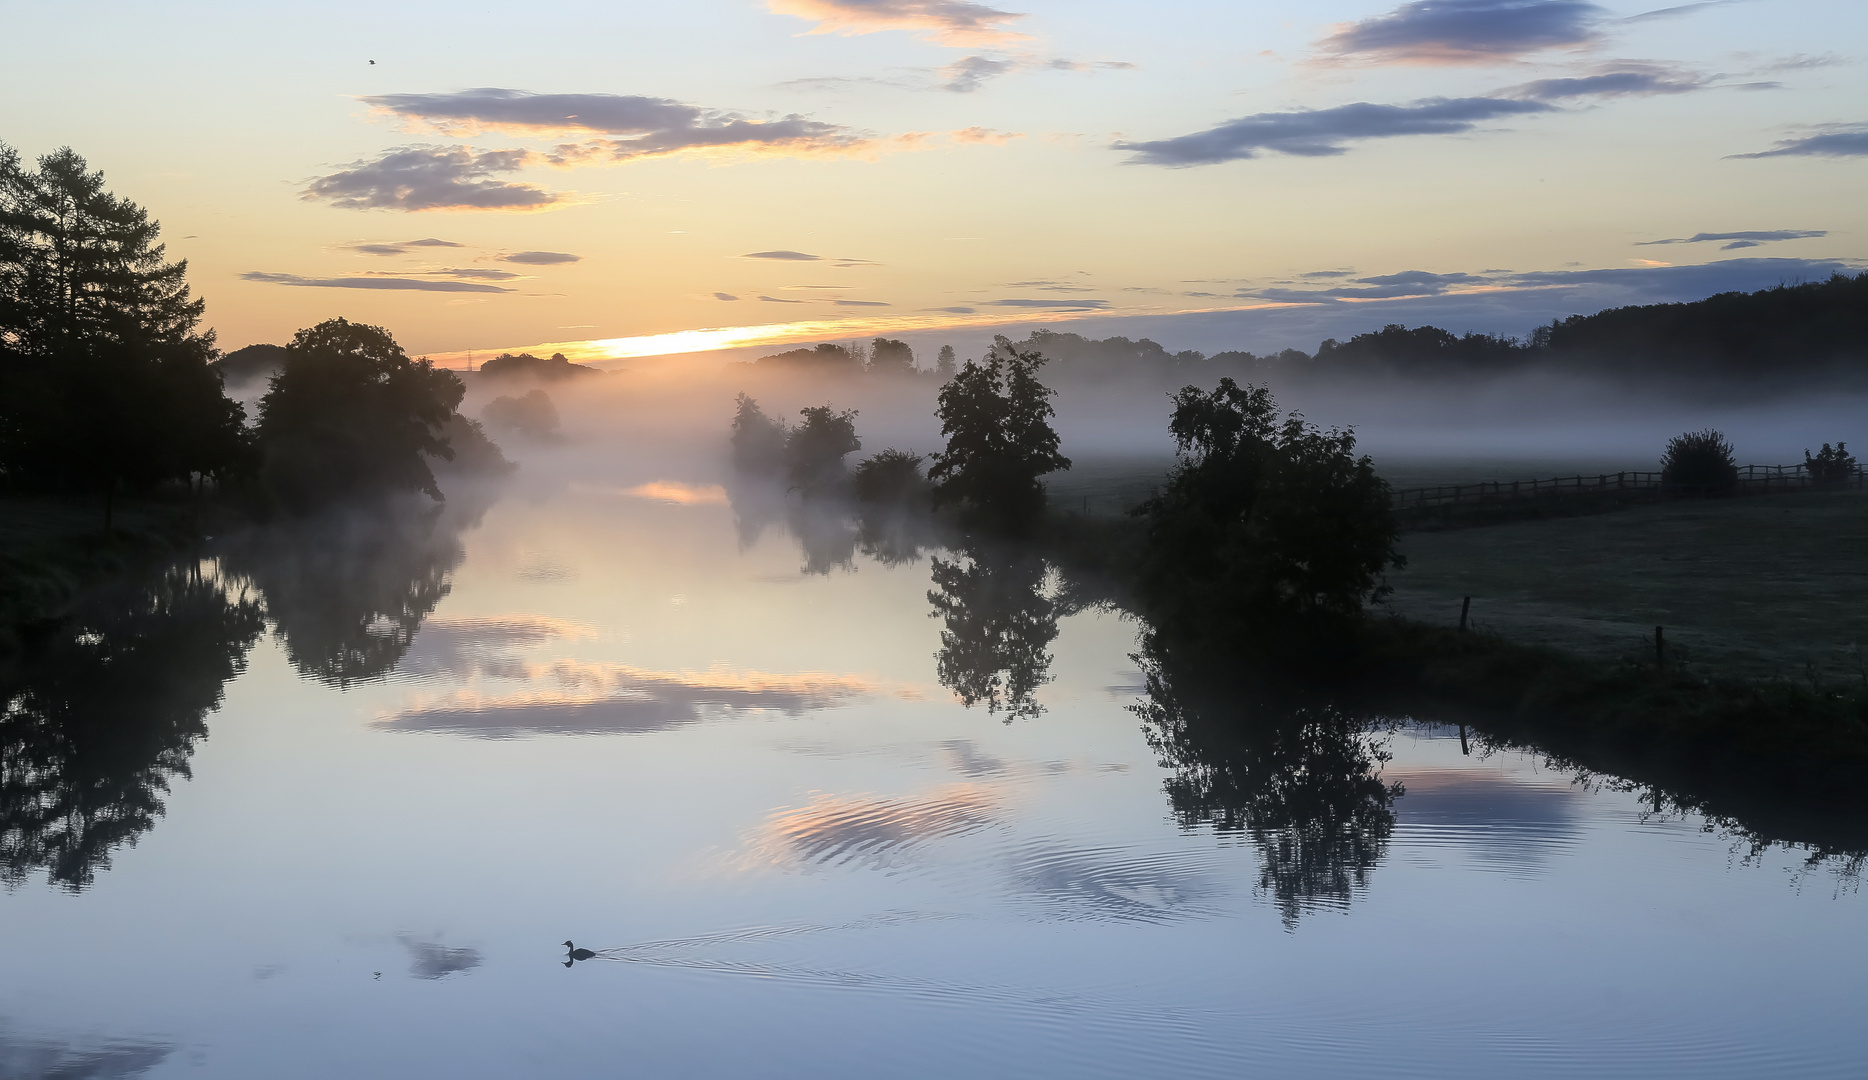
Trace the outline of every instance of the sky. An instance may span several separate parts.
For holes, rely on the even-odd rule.
[[[275,341],[334,314],[388,327],[409,350],[441,361],[546,345],[582,360],[890,335],[923,347],[1033,328],[1153,337],[1172,349],[1303,349],[1391,322],[1515,334],[1568,313],[1762,287],[1868,267],[1868,82],[1858,50],[1868,41],[1868,5],[1844,0],[1721,0],[1656,7],[1616,0],[1497,0],[989,3],[964,0],[690,0],[686,3],[85,3],[10,2],[10,62],[0,69],[0,138],[29,158],[69,145],[160,220],[171,257],[183,257],[223,349]]]

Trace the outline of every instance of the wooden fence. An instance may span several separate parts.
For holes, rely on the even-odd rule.
[[[1862,488],[1867,484],[1861,464],[1842,479],[1819,481],[1811,476],[1805,464],[1790,465],[1750,465],[1739,467],[1736,486],[1722,491],[1708,491],[1695,486],[1665,483],[1660,472],[1633,471],[1518,481],[1491,481],[1469,484],[1401,489],[1391,493],[1393,509],[1410,517],[1426,511],[1484,505],[1498,507],[1523,500],[1615,502],[1626,501],[1658,501],[1667,497],[1704,494],[1747,495],[1796,491],[1811,488]]]

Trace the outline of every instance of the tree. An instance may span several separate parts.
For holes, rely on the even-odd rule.
[[[503,396],[496,398],[483,408],[482,415],[486,423],[498,430],[509,431],[536,441],[550,441],[558,438],[560,421],[558,413],[550,397],[541,389],[534,388],[522,396]]]
[[[259,435],[264,453],[263,475],[269,488],[289,509],[307,511],[342,500],[401,491],[421,491],[438,501],[443,498],[425,457],[452,460],[453,452],[442,430],[456,414],[465,389],[454,373],[434,368],[427,360],[411,361],[386,330],[335,318],[298,332],[260,405]]]
[[[868,370],[872,374],[895,375],[912,375],[917,372],[912,348],[905,342],[878,337],[871,342]]]
[[[120,483],[145,484],[200,474],[223,475],[247,462],[249,448],[241,407],[224,396],[211,332],[196,330],[205,302],[190,297],[185,262],[166,262],[157,223],[141,208],[104,190],[104,178],[68,147],[40,158],[36,172],[23,168],[16,152],[0,144],[0,470],[44,486],[92,485],[110,496]]]
[[[1037,370],[1047,361],[1039,352],[1018,350],[1005,336],[998,336],[983,363],[970,361],[940,390],[938,412],[948,444],[929,470],[935,507],[958,503],[980,520],[999,528],[1014,529],[1026,526],[1043,511],[1045,492],[1039,477],[1071,466],[1070,460],[1059,453],[1059,436],[1049,423],[1055,412],[1049,400],[1055,392],[1038,381]]]
[[[956,353],[951,345],[942,345],[938,352],[935,373],[944,382],[951,379],[956,371]]]
[[[860,462],[854,471],[853,488],[858,500],[867,503],[905,503],[925,494],[926,484],[919,469],[924,456],[891,448]]]
[[[1717,430],[1707,429],[1702,431],[1684,433],[1669,440],[1662,461],[1662,483],[1689,494],[1721,494],[1737,485],[1737,469],[1731,444]]]
[[[1387,484],[1374,473],[1371,458],[1355,456],[1353,431],[1321,431],[1294,412],[1281,421],[1267,388],[1239,385],[1226,377],[1211,394],[1190,386],[1176,394],[1170,429],[1176,440],[1179,460],[1165,487],[1136,511],[1146,520],[1147,540],[1141,568],[1142,591],[1152,618],[1181,632],[1229,634],[1304,621],[1316,626],[1340,626],[1387,590],[1380,580],[1387,565],[1402,565]]]
[[[932,559],[931,616],[943,619],[936,678],[956,694],[967,708],[983,702],[990,714],[1004,712],[1006,724],[1016,718],[1033,719],[1044,711],[1035,698],[1036,690],[1050,682],[1048,645],[1057,637],[1060,606],[1043,590],[1047,569],[1043,559],[1027,550],[977,546],[962,552],[967,562]]]
[[[789,430],[785,445],[785,459],[792,486],[808,494],[826,489],[842,479],[844,474],[843,457],[862,448],[855,431],[856,410],[837,412],[829,405],[801,409],[803,422]]]
[[[788,430],[784,422],[765,413],[754,398],[741,392],[736,398],[737,409],[732,424],[731,442],[734,464],[743,471],[751,473],[775,473],[782,467],[784,449]]]

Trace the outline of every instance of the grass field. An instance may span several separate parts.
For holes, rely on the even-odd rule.
[[[1596,656],[1652,655],[1653,628],[1662,625],[1673,657],[1713,673],[1738,678],[1805,678],[1812,672],[1829,681],[1868,682],[1857,644],[1868,645],[1868,492],[1836,492],[1679,502],[1584,517],[1543,519],[1461,530],[1406,533],[1402,542],[1410,566],[1391,575],[1393,611],[1437,626],[1456,624],[1462,597],[1470,595],[1475,626],[1515,641],[1548,644]]]

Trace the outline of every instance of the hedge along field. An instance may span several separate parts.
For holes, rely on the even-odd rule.
[[[1401,541],[1408,568],[1391,573],[1391,611],[1435,626],[1457,624],[1462,598],[1471,595],[1474,627],[1517,642],[1546,644],[1595,656],[1652,655],[1654,626],[1664,626],[1670,661],[1705,668],[1707,674],[1736,679],[1809,678],[1868,686],[1868,670],[1857,647],[1868,645],[1868,492],[1844,491],[1726,499],[1687,500],[1592,516],[1531,520],[1463,530],[1407,532]]]

